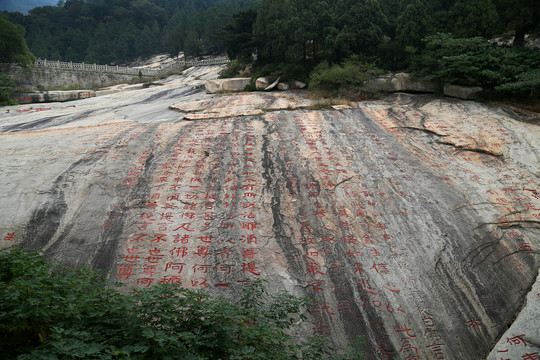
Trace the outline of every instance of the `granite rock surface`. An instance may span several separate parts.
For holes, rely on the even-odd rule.
[[[130,286],[145,287],[160,283],[172,283],[231,297],[255,279],[266,279],[270,292],[285,291],[315,299],[309,320],[300,333],[328,337],[340,347],[362,335],[366,340],[366,359],[460,359],[505,358],[505,350],[512,350],[512,360],[538,353],[539,335],[529,320],[540,317],[540,295],[537,282],[540,242],[540,126],[538,117],[515,109],[422,95],[398,95],[330,110],[316,110],[298,93],[216,96],[205,93],[204,81],[216,77],[220,68],[191,69],[155,87],[85,99],[69,104],[50,104],[41,108],[22,106],[3,108],[0,117],[1,247],[16,245],[41,251],[48,260],[64,262],[71,266],[88,265]],[[187,121],[186,115],[201,115],[200,121]]]

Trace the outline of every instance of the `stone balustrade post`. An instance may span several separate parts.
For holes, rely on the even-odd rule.
[[[70,61],[70,63],[69,68],[72,69],[73,69],[72,61]]]

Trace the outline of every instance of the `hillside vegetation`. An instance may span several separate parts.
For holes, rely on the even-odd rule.
[[[54,60],[78,61],[102,63],[119,63],[164,52],[176,55],[182,50],[189,56],[205,52],[218,52],[223,50],[219,35],[221,28],[229,22],[233,14],[239,11],[257,7],[259,0],[88,0],[60,0],[57,6],[45,6],[32,9],[28,15],[17,13],[6,13],[9,20],[26,28],[26,40],[31,51],[38,57]]]
[[[255,69],[261,74],[276,78],[311,80],[311,88],[324,90],[357,87],[365,78],[382,71],[410,70],[420,75],[441,79],[445,83],[482,86],[493,96],[518,94],[535,97],[540,81],[537,70],[540,66],[540,52],[526,47],[526,35],[539,31],[540,3],[523,0],[360,0],[309,0],[292,0],[284,2],[273,0],[263,0],[258,13],[244,12],[235,16],[235,22],[227,27],[225,37],[229,55],[241,62],[251,62],[250,54],[256,54]],[[488,39],[500,37],[504,45],[492,44]]]
[[[521,0],[257,0],[60,0],[57,5],[34,8],[27,16],[20,13],[6,13],[9,20],[26,28],[26,40],[31,51],[38,57],[47,59],[117,64],[163,52],[176,56],[181,50],[188,56],[225,52],[236,61],[227,72],[228,76],[234,76],[253,63],[254,76],[264,75],[289,80],[311,81],[313,90],[352,93],[367,78],[386,71],[412,71],[416,74],[440,79],[443,83],[482,86],[489,97],[514,96],[536,100],[538,96],[540,59],[539,51],[526,46],[540,32],[540,3]],[[351,78],[344,74],[352,72],[356,75]]]

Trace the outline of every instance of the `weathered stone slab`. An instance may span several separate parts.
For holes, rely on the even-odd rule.
[[[409,92],[432,93],[440,89],[440,81],[427,79],[419,77],[413,77],[407,73],[398,73],[396,74],[389,74],[364,82],[363,87],[367,90],[373,92]]]
[[[223,118],[245,116],[261,115],[265,112],[261,109],[229,109],[224,111],[214,112],[208,112],[192,113],[184,115],[184,119],[189,120],[197,120],[218,119]]]
[[[205,84],[205,88],[207,93],[211,94],[223,92],[239,92],[244,91],[245,86],[251,82],[251,78],[232,78],[230,79],[226,79],[208,80]]]
[[[444,95],[456,98],[467,100],[473,100],[477,98],[483,90],[481,87],[469,87],[457,85],[444,85]]]
[[[170,109],[181,112],[200,112],[213,113],[218,117],[224,117],[216,114],[223,112],[230,113],[231,110],[240,112],[244,110],[263,109],[268,110],[291,109],[306,107],[312,104],[310,100],[291,94],[252,93],[246,94],[227,96],[205,100],[201,100],[190,102],[185,102],[169,106]]]
[[[221,79],[214,79],[210,80],[207,80],[205,83],[205,87],[206,93],[211,94],[215,94],[220,92],[221,90],[221,84],[223,80]]]
[[[390,81],[394,84],[394,88],[396,91],[419,92],[432,93],[436,91],[440,88],[440,84],[438,80],[433,80],[422,78],[417,78],[413,77],[409,74],[405,73],[399,73]]]
[[[249,84],[252,80],[249,78],[234,78],[230,79],[224,79],[221,84],[221,87],[222,91],[229,92],[237,92],[244,91],[245,86]]]

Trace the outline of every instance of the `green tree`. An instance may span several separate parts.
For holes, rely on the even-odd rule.
[[[186,36],[184,44],[184,50],[185,56],[195,56],[200,54],[201,50],[201,42],[199,38],[199,36],[195,30],[191,29],[192,30],[189,30]]]
[[[279,63],[285,61],[285,54],[289,41],[290,34],[284,27],[284,21],[290,13],[290,1],[267,0],[263,0],[255,23],[253,28],[254,40],[257,47],[257,54],[259,63]]]
[[[409,47],[409,52],[413,53],[419,51],[423,46],[422,39],[427,36],[433,34],[435,30],[434,22],[434,8],[430,2],[426,0],[410,0],[401,13],[397,20],[396,35],[396,39],[405,47]]]
[[[5,16],[0,13],[0,63],[16,63],[21,65],[24,67],[30,67],[35,61],[35,57],[29,50],[24,37],[25,29],[20,25],[14,24],[7,20]]]
[[[378,0],[337,0],[336,4],[333,10],[332,25],[332,30],[327,37],[328,46],[334,50],[334,59],[337,63],[354,54],[359,54],[374,55],[378,46],[384,41],[384,36],[383,29],[388,25],[388,21],[382,10]]]
[[[228,55],[231,60],[237,59],[251,59],[251,55],[255,52],[255,43],[253,37],[253,26],[257,18],[257,12],[254,10],[247,10],[233,15],[233,22],[223,27],[224,44]]]
[[[187,33],[189,25],[187,16],[178,10],[173,16],[171,21],[165,31],[165,36],[163,41],[165,50],[172,56],[178,56],[179,52],[184,49],[184,43]]]
[[[488,37],[494,35],[497,31],[499,20],[497,11],[491,0],[457,0],[448,14],[450,18],[452,18],[454,23],[453,32],[457,37],[473,37],[477,36]]]
[[[5,74],[0,72],[0,105],[14,105],[18,103],[15,100],[11,99],[11,95],[13,92],[13,81]]]

